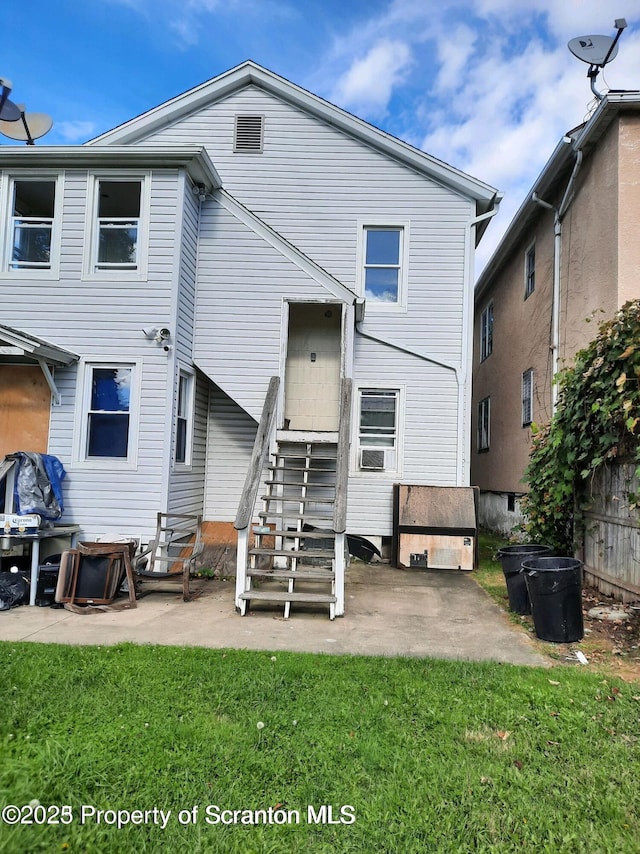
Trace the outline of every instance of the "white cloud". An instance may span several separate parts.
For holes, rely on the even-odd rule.
[[[95,135],[97,127],[95,122],[78,120],[76,121],[66,121],[56,122],[54,126],[57,136],[67,143],[74,143],[83,142]]]
[[[363,58],[354,61],[346,73],[337,81],[332,98],[345,106],[368,115],[383,115],[392,96],[395,87],[404,81],[411,59],[411,51],[406,43],[396,40],[382,40],[373,46]]]

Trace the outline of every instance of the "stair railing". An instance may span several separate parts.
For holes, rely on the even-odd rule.
[[[335,499],[333,517],[333,530],[335,534],[334,544],[334,563],[336,606],[335,616],[342,616],[344,612],[344,597],[346,542],[347,497],[349,469],[352,397],[352,379],[343,377],[341,385],[340,398],[338,441],[336,456],[336,478]]]
[[[249,529],[252,521],[262,474],[274,430],[280,380],[277,375],[270,379],[261,417],[259,422],[249,465],[234,525],[238,533],[236,583],[236,607],[241,608],[240,594],[245,591],[247,574],[249,542]]]

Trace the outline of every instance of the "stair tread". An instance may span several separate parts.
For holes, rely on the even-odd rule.
[[[277,580],[284,579],[296,579],[300,581],[310,581],[331,582],[335,579],[335,575],[333,571],[317,569],[289,570],[282,570],[276,569],[272,570],[256,569],[247,569],[247,576],[260,578]]]
[[[319,454],[289,451],[277,451],[274,455],[275,458],[280,459],[308,459],[311,461],[331,461],[336,462],[336,455],[326,454]]]
[[[337,598],[334,594],[320,593],[297,593],[254,590],[239,594],[239,598],[243,600],[256,600],[269,601],[288,602],[331,603],[337,602]]]
[[[267,486],[285,486],[313,488],[320,488],[324,489],[329,488],[335,489],[335,483],[321,483],[313,482],[267,480],[263,483]]]
[[[329,515],[316,515],[306,512],[302,515],[298,515],[292,512],[275,512],[263,511],[257,514],[260,519],[291,519],[292,521],[296,520],[307,521],[307,520],[316,522],[321,521],[332,522],[333,517]]]
[[[312,539],[326,539],[336,537],[336,533],[330,530],[324,531],[300,531],[292,530],[270,529],[270,531],[258,536],[271,536],[287,538]]]
[[[249,549],[249,555],[266,556],[279,556],[296,558],[301,557],[311,558],[312,557],[324,557],[333,556],[333,549],[308,549],[302,550],[280,549],[274,549],[258,547]]]
[[[326,498],[303,496],[283,496],[263,495],[260,500],[273,502],[278,501],[285,503],[311,503],[328,504],[332,505],[336,502],[334,498]]]
[[[326,472],[326,474],[336,474],[336,469],[322,468],[311,466],[267,466],[268,471],[285,471],[283,472],[301,471]],[[335,460],[331,461],[335,463]]]

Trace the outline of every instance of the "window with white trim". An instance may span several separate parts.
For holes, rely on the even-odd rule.
[[[96,182],[95,217],[92,259],[92,272],[135,272],[140,269],[141,255],[141,236],[144,180],[140,178],[132,179],[128,178],[116,179],[98,178]]]
[[[185,372],[179,371],[176,413],[175,463],[188,465],[191,461],[192,425],[192,416],[193,376]]]
[[[489,450],[490,446],[490,397],[486,397],[478,403],[477,426],[477,450],[480,452]]]
[[[532,423],[533,417],[533,379],[534,373],[531,368],[522,373],[522,427],[528,426]]]
[[[490,302],[481,314],[480,329],[480,360],[483,361],[492,353],[493,335],[493,302]]]
[[[535,249],[535,242],[527,250],[525,254],[525,299],[533,293],[535,289],[535,268],[536,264]]]
[[[23,270],[36,271],[51,270],[54,238],[54,227],[56,220],[56,200],[57,180],[53,178],[13,178],[10,183],[10,223],[6,256],[5,269],[10,271]]]
[[[392,225],[365,225],[363,229],[362,242],[361,292],[370,305],[384,307],[399,306],[405,304],[406,254],[407,227]]]
[[[361,389],[359,393],[358,438],[358,469],[362,471],[396,471],[398,467],[398,430],[399,408],[399,391],[387,389]]]
[[[92,364],[86,366],[85,383],[85,426],[83,440],[82,458],[86,460],[129,460],[131,455],[131,409],[132,401],[131,397],[135,366],[128,364]]]

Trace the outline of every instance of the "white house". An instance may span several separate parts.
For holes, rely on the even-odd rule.
[[[313,532],[288,540],[308,522],[336,534],[335,569],[345,532],[383,538],[392,534],[392,483],[468,486],[469,478],[474,249],[500,199],[493,188],[379,130],[252,62],[247,62],[79,147],[0,146],[2,233],[0,265],[0,408],[5,408],[0,453],[31,449],[56,455],[65,465],[65,520],[80,524],[83,537],[151,536],[157,511],[199,513],[207,520],[238,523],[238,514],[276,530],[276,552],[299,547]],[[262,471],[262,450],[272,452],[271,463],[287,473]],[[268,396],[273,401],[272,418],[258,428]],[[238,605],[252,581],[239,579]],[[288,575],[299,567],[286,557]],[[338,590],[336,613],[343,607]]]

